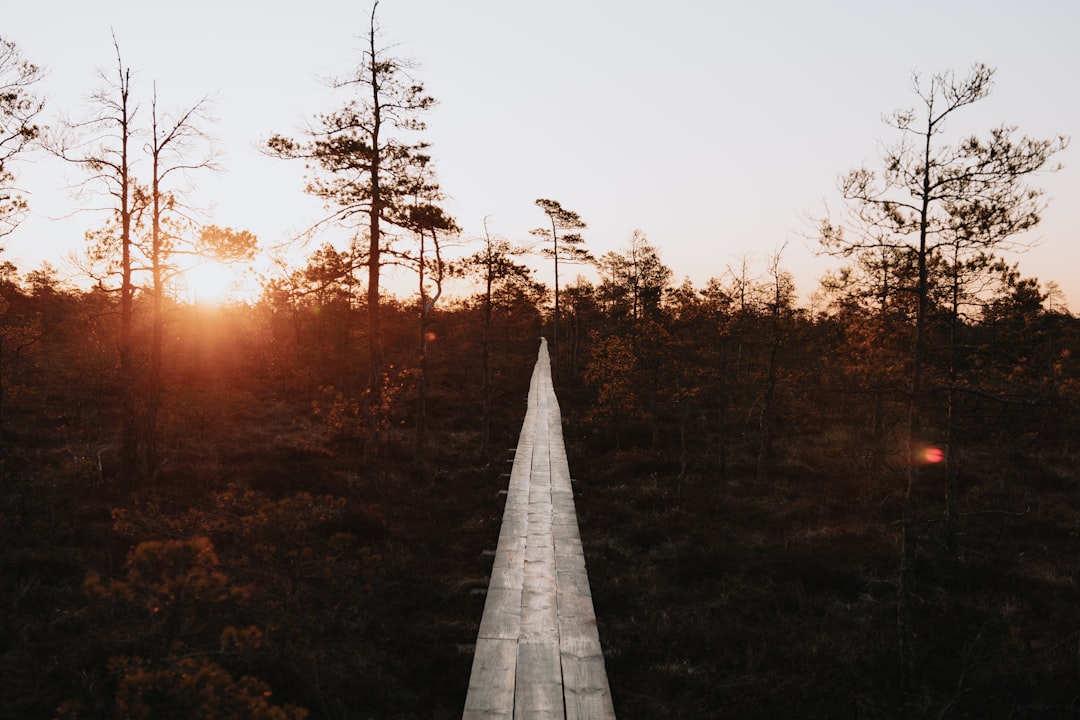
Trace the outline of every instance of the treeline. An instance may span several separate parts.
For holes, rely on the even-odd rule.
[[[933,302],[928,313],[929,357],[926,370],[930,397],[920,438],[906,437],[915,303],[900,290],[881,303],[880,289],[852,294],[832,276],[814,299],[816,308],[798,306],[792,279],[775,256],[759,276],[750,276],[751,268],[709,280],[704,287],[669,285],[671,272],[642,234],[635,234],[630,249],[603,257],[604,274],[597,284],[581,279],[563,290],[566,319],[559,362],[568,371],[583,403],[582,422],[611,447],[678,447],[682,471],[725,475],[737,467],[766,482],[772,468],[819,464],[829,457],[846,457],[869,482],[879,482],[889,470],[903,470],[909,453],[938,448],[942,464],[954,474],[967,446],[1023,447],[1034,435],[1044,442],[1069,446],[1075,430],[1077,318],[1059,303],[1056,307],[1039,283],[1004,265],[984,280],[993,291],[958,317],[945,303]]]
[[[165,309],[159,466],[132,486],[119,483],[119,396],[116,368],[117,297],[66,287],[45,269],[20,277],[9,265],[0,291],[5,304],[0,349],[4,494],[5,600],[12,609],[5,627],[6,703],[28,716],[61,708],[67,717],[126,716],[165,706],[263,708],[267,682],[284,704],[264,711],[337,716],[317,703],[331,697],[354,710],[368,706],[346,688],[355,674],[376,661],[365,653],[330,659],[344,637],[372,649],[364,635],[394,548],[394,525],[452,510],[414,492],[471,483],[458,502],[492,501],[501,448],[512,447],[538,335],[553,332],[548,293],[515,274],[493,284],[493,292],[449,302],[425,318],[415,300],[387,300],[380,473],[365,471],[365,412],[364,306],[362,290],[337,271],[341,256],[323,248],[286,283],[272,284],[257,304],[209,308],[169,302]],[[926,466],[916,526],[923,540],[945,548],[955,541],[938,518],[991,466],[1014,467],[1019,457],[1052,465],[1076,456],[1080,321],[1051,301],[1036,281],[1002,266],[977,312],[957,318],[939,301],[929,311],[928,402],[921,437],[907,437],[914,307],[908,294],[850,293],[851,284],[830,283],[814,308],[799,307],[779,254],[760,270],[748,264],[701,287],[678,283],[643,233],[636,233],[626,248],[599,258],[600,281],[578,279],[561,289],[560,390],[574,452],[592,459],[630,457],[644,450],[675,500],[738,480],[766,486],[829,477],[891,497],[902,488],[909,462]],[[136,398],[149,380],[151,312],[145,300],[135,304]],[[419,407],[420,330],[425,332],[428,402]],[[484,441],[484,404],[494,416],[494,440]],[[417,445],[419,412],[426,413],[430,436]],[[446,622],[476,622],[466,609]],[[959,500],[957,533],[969,507]],[[459,627],[457,641],[468,644],[471,630]]]

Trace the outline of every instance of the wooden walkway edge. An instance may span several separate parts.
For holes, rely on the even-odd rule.
[[[482,718],[546,718],[603,720],[615,717],[598,632],[579,531],[562,433],[561,414],[552,383],[546,340],[542,340],[530,387],[528,406],[511,472],[503,520],[475,651],[463,718],[470,720]]]

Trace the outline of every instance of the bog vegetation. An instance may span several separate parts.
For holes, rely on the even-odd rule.
[[[446,262],[440,248],[460,231],[439,208],[441,197],[422,142],[409,139],[431,99],[374,45],[354,73],[339,84],[358,93],[312,139],[271,138],[269,153],[310,162],[312,191],[336,208],[326,223],[363,242],[322,246],[247,303],[194,306],[170,289],[180,253],[247,256],[258,242],[245,231],[187,225],[168,168],[209,168],[196,104],[174,117],[152,114],[151,143],[134,144],[130,77],[117,52],[116,75],[94,102],[99,133],[90,145],[41,131],[35,69],[4,43],[3,147],[26,153],[35,141],[87,168],[117,207],[107,226],[88,234],[87,285],[68,284],[48,265],[32,271],[4,263],[0,276],[0,715],[13,718],[448,718],[460,716],[501,512],[502,475],[524,413],[528,381],[541,334],[551,339],[586,557],[616,711],[620,718],[923,717],[1061,717],[1080,712],[1080,560],[1074,550],[1080,526],[1080,323],[1049,284],[1025,276],[1006,256],[1014,237],[1037,222],[1042,200],[1028,181],[1065,142],[1019,139],[1009,127],[949,143],[940,131],[943,118],[989,93],[992,70],[916,82],[919,111],[892,117],[899,139],[876,168],[856,170],[841,180],[852,216],[822,222],[822,245],[841,259],[804,307],[778,249],[762,263],[719,269],[704,287],[678,280],[643,231],[599,258],[588,253],[586,218],[550,199],[536,200],[543,272],[562,260],[562,281],[550,288],[539,282],[523,247],[487,235],[463,261]],[[399,298],[380,292],[379,267],[392,261],[419,273],[416,294]],[[0,208],[8,232],[29,209],[19,194],[5,189]],[[452,275],[474,279],[475,294],[444,298],[441,282]],[[567,281],[566,263],[590,263],[596,272]],[[145,178],[132,158],[146,148],[154,162]],[[13,176],[0,154],[0,184],[14,189]]]

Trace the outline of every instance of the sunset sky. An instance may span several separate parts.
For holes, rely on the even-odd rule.
[[[624,247],[637,227],[644,231],[679,279],[687,275],[698,285],[749,257],[763,274],[765,258],[786,242],[783,265],[795,273],[800,295],[813,291],[822,272],[839,261],[815,256],[814,219],[839,211],[836,176],[865,162],[874,168],[878,146],[895,138],[880,117],[897,108],[914,106],[910,73],[964,72],[978,61],[999,69],[992,96],[958,115],[950,129],[969,134],[1007,123],[1034,137],[1072,136],[1075,144],[1055,158],[1065,170],[1034,180],[1050,197],[1043,223],[1030,237],[1041,245],[1019,257],[1023,274],[1060,284],[1075,311],[1080,305],[1080,95],[1078,91],[1080,4],[1071,0],[979,1],[702,3],[697,0],[521,3],[491,0],[384,0],[379,7],[382,42],[417,62],[416,76],[440,103],[425,119],[448,210],[471,237],[481,235],[485,216],[492,233],[523,242],[543,218],[532,201],[547,196],[578,212],[590,226],[584,236],[595,255]],[[321,218],[320,205],[303,194],[303,166],[262,156],[258,148],[272,132],[294,133],[312,114],[337,108],[344,101],[321,81],[356,66],[371,3],[318,0],[289,4],[195,0],[183,3],[61,1],[23,4],[6,14],[0,35],[18,45],[25,58],[46,68],[47,119],[87,114],[86,95],[102,88],[98,71],[115,72],[114,31],[125,63],[135,72],[135,93],[146,110],[155,81],[161,109],[183,109],[209,94],[218,123],[206,128],[217,138],[223,172],[196,174],[194,203],[211,207],[204,220],[252,231],[270,246]],[[64,186],[83,179],[76,170],[39,155],[16,168],[21,186],[32,192],[32,217],[4,241],[7,258],[27,272],[45,259],[65,270],[63,255],[80,245],[84,229],[101,225],[101,215],[59,220],[77,208]],[[546,266],[537,277],[550,283]]]

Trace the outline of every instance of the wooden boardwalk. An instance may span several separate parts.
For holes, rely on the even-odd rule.
[[[542,340],[530,387],[527,411],[511,472],[503,520],[475,651],[463,718],[554,718],[602,720],[615,718],[580,539],[562,433],[561,416],[552,383],[546,340]]]

